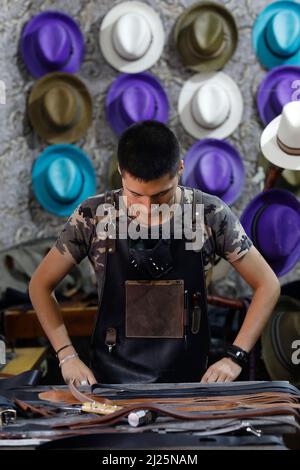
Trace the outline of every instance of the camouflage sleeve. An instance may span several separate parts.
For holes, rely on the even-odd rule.
[[[94,220],[92,212],[86,200],[79,204],[70,216],[65,224],[56,241],[54,246],[59,250],[61,254],[68,256],[69,254],[77,265],[88,255],[94,228]]]
[[[213,196],[209,206],[206,210],[209,218],[216,251],[216,254],[227,260],[229,262],[233,262],[242,257],[248,252],[253,243],[247,235],[238,218],[226,204],[220,198]]]

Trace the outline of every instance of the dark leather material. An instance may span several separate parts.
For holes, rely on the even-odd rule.
[[[258,393],[263,391],[284,392],[300,397],[300,390],[288,382],[282,381],[275,381],[263,382],[255,382],[251,383],[247,382],[229,383],[224,384],[220,383],[208,384],[197,384],[197,386],[181,387],[177,384],[172,388],[165,388],[161,387],[156,389],[147,387],[147,383],[142,386],[131,386],[127,384],[114,385],[101,383],[92,385],[91,388],[93,394],[98,395],[104,395],[108,398],[112,398],[116,397],[116,393],[123,398],[128,398],[136,396],[151,397],[180,397],[187,396],[191,397],[196,396],[218,396],[239,395],[243,394]],[[114,395],[107,392],[108,389],[115,390]],[[107,389],[105,393],[103,389]]]
[[[11,390],[20,387],[29,386],[33,386],[38,384],[41,377],[41,371],[37,370],[29,370],[15,376],[13,376],[8,378],[0,379],[0,391],[9,390]]]
[[[176,338],[144,337],[126,337],[125,312],[126,301],[125,282],[132,281],[153,280],[137,270],[130,262],[128,244],[128,240],[116,238],[116,251],[112,255],[108,254],[106,265],[106,280],[101,301],[99,307],[91,342],[91,367],[97,380],[112,384],[125,383],[131,383],[196,382],[200,381],[206,369],[209,346],[209,331],[207,315],[206,290],[203,267],[202,251],[186,250],[186,239],[172,238],[171,248],[174,264],[173,268],[162,276],[160,280],[183,280],[187,295],[189,308],[186,315],[187,319],[186,332],[185,336]],[[191,331],[192,319],[192,294],[200,291],[201,321],[196,335]],[[106,333],[109,328],[115,328],[117,332],[117,341],[115,346],[109,349],[105,342]],[[201,203],[201,191],[195,193],[197,197],[196,203]],[[198,325],[199,314],[195,320]]]
[[[125,433],[120,434],[102,433],[90,434],[79,436],[74,436],[57,439],[44,443],[39,446],[38,450],[59,449],[140,449],[181,448],[214,447],[271,446],[279,448],[285,448],[282,437],[276,436],[215,436],[203,437],[194,435],[170,434],[165,435],[152,433],[141,434]]]

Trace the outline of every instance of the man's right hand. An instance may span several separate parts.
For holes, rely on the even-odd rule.
[[[66,361],[66,362],[61,365],[61,372],[64,380],[67,385],[71,380],[75,379],[74,386],[87,385],[91,385],[97,382],[95,377],[92,371],[77,357],[76,357]]]

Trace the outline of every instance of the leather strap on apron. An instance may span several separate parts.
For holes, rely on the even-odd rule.
[[[157,332],[153,335],[146,334],[140,335],[132,327],[139,326],[130,321],[135,315],[142,311],[141,307],[137,313],[132,311],[133,302],[128,301],[130,312],[126,319],[126,291],[125,287],[134,281],[151,283],[151,279],[146,279],[130,266],[128,254],[128,240],[122,240],[116,239],[115,250],[110,257],[105,251],[105,277],[109,277],[109,284],[105,283],[100,295],[98,312],[92,337],[92,356],[91,367],[98,381],[114,383],[135,382],[171,382],[175,380],[179,382],[199,381],[205,370],[207,358],[209,338],[207,315],[206,290],[202,254],[201,250],[194,251],[185,249],[185,239],[176,240],[176,251],[175,264],[172,270],[164,273],[160,280],[166,282],[184,281],[184,287],[178,307],[178,322],[171,334],[159,334],[159,325],[164,319],[164,308],[168,305],[153,305],[154,311],[158,314],[156,320],[157,328],[151,328]],[[196,205],[202,202],[202,191],[188,190],[193,194],[192,203],[192,225],[194,232],[196,225]],[[152,315],[148,311],[140,325],[146,332],[147,328],[147,321],[152,320]],[[153,302],[149,293],[149,305]]]

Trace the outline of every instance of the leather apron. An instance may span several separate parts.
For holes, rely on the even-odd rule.
[[[205,278],[201,251],[186,250],[186,238],[175,239],[172,230],[169,240],[161,239],[155,242],[153,249],[146,249],[144,253],[131,248],[131,240],[117,238],[115,253],[107,255],[105,280],[102,296],[100,300],[91,341],[91,368],[98,382],[110,383],[163,382],[189,382],[200,381],[206,369],[210,337],[208,325]],[[143,263],[147,266],[152,269],[143,269]],[[156,276],[157,269],[161,270]]]

